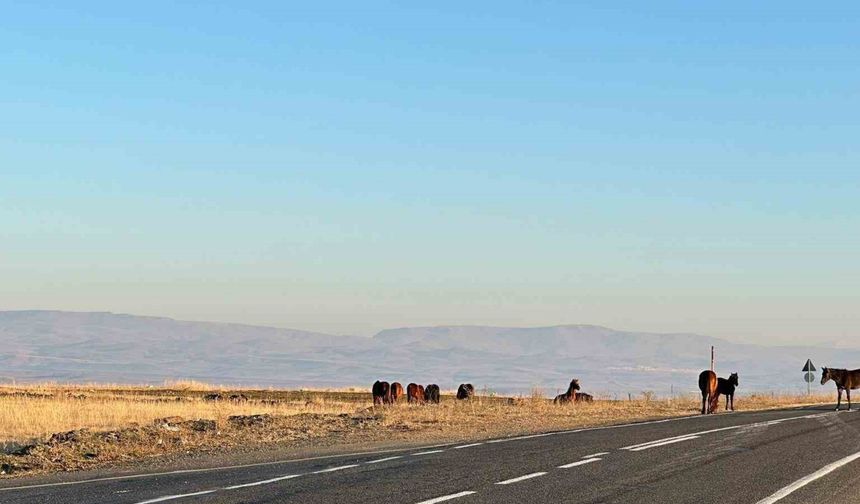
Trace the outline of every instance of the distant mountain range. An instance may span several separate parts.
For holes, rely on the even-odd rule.
[[[541,387],[548,395],[566,387],[571,377],[578,377],[587,392],[621,396],[648,390],[663,395],[695,391],[698,372],[708,367],[710,345],[716,346],[718,375],[740,372],[742,390],[793,392],[807,389],[800,370],[808,357],[818,366],[860,367],[860,349],[805,347],[772,347],[739,343],[693,334],[662,334],[620,331],[589,325],[524,328],[462,326],[401,328],[382,331],[373,337],[338,336],[295,330],[235,324],[178,321],[172,319],[119,314],[48,311],[0,311],[0,381],[30,381],[160,383],[167,379],[193,379],[219,384],[298,387],[368,386],[377,378],[404,382],[435,383],[449,389],[464,381],[500,393],[527,393],[534,387]]]

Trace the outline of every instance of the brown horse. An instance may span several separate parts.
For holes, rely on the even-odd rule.
[[[566,392],[555,397],[553,401],[554,404],[567,404],[575,401],[576,397],[576,391],[580,390],[580,386],[578,380],[574,378],[570,383],[568,388]]]
[[[702,394],[702,415],[706,414],[706,403],[707,405],[707,414],[714,413],[717,409],[719,397],[717,390],[718,383],[716,374],[713,371],[707,370],[700,373],[698,381],[699,388]]]
[[[406,388],[407,399],[409,403],[417,403],[419,404],[424,402],[424,393],[423,386],[413,383],[409,383]]]
[[[838,400],[836,408],[837,412],[840,409],[841,403],[842,392],[845,391],[848,402],[848,410],[851,410],[850,390],[860,388],[860,369],[851,370],[830,368],[824,367],[822,371],[821,386],[831,379],[836,383],[838,394]]]
[[[574,402],[593,402],[593,396],[587,393],[585,393],[575,392]]]
[[[717,391],[717,396],[722,395],[726,395],[726,410],[734,411],[734,393],[739,384],[738,375],[737,373],[732,373],[728,379],[718,378]],[[729,406],[731,403],[731,409]]]
[[[391,404],[396,404],[399,400],[403,398],[404,394],[404,390],[402,385],[398,382],[393,382],[390,387],[390,400]]]

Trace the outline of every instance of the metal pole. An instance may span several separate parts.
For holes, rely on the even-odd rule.
[[[711,361],[710,370],[713,371],[715,370],[715,357],[714,346],[711,346]]]

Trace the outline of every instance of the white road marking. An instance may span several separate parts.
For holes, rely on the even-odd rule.
[[[351,468],[358,467],[358,464],[352,464],[348,465],[333,467],[313,472],[312,474],[321,474],[334,472],[343,470]]]
[[[445,450],[430,450],[432,451],[428,451],[413,453],[412,456],[420,456],[434,454],[443,452]]]
[[[772,495],[757,502],[756,504],[771,504],[775,503],[801,488],[814,481],[859,458],[860,458],[860,451],[828,465],[817,471],[781,489]]]
[[[548,474],[545,472],[536,472],[530,474],[495,483],[498,485],[506,485],[511,484],[530,479]]]
[[[402,458],[402,456],[391,456],[393,457],[389,457],[370,461],[366,462],[366,464],[375,464],[385,462]]]
[[[692,440],[697,439],[701,436],[686,436],[688,437],[683,437],[650,444],[631,449],[628,451],[641,451],[653,448],[677,443]]]
[[[255,467],[261,467],[317,460],[353,457],[368,455],[379,455],[389,453],[399,453],[414,450],[414,447],[372,451],[279,460],[267,462],[221,466],[217,467],[131,474],[69,481],[4,487],[0,487],[0,492],[40,488],[80,485],[99,482],[138,479],[183,474],[205,473]],[[608,430],[690,420],[706,419],[711,417],[697,414],[663,419],[595,427],[590,427],[560,431],[543,434],[541,436],[574,434],[584,432]],[[826,413],[781,419],[779,421],[791,420],[799,418],[811,418],[836,413],[828,410]],[[748,414],[758,414],[785,411],[794,411],[803,407],[778,410],[752,411]],[[448,447],[453,443],[444,443],[425,447],[425,448]],[[485,442],[502,442],[523,438],[504,438],[499,440],[490,440]],[[841,413],[849,413],[845,409]]]
[[[671,440],[686,438],[690,436],[700,436],[713,433],[747,428],[760,427],[764,427],[778,423],[794,420],[816,418],[832,414],[828,413],[823,413],[806,415],[753,423],[749,424],[737,425],[713,429],[691,433],[655,440],[644,443],[622,447],[622,450],[638,451],[636,448]]]
[[[581,460],[571,463],[559,466],[557,467],[561,469],[566,469],[570,468],[584,465],[602,460],[601,458],[589,458],[587,459]]]
[[[447,501],[470,495],[477,493],[473,491],[465,491],[460,493],[452,494],[432,499],[423,501],[417,504],[435,504],[441,502]]]
[[[292,474],[294,475],[289,475],[255,482],[249,483],[230,486],[224,488],[224,490],[231,490],[243,488],[263,485],[285,480],[296,478],[301,476],[301,474]]]
[[[582,457],[583,459],[594,458],[604,456],[609,454],[609,452],[598,452],[600,453],[596,453],[589,455],[587,455]]]
[[[485,443],[481,442],[477,442],[479,443],[475,443],[464,445],[456,446],[451,449],[461,449],[473,447],[482,445]]]
[[[208,494],[214,493],[217,490],[208,490],[199,492],[184,494],[180,494],[161,497],[136,503],[137,504],[149,504],[171,500]]]

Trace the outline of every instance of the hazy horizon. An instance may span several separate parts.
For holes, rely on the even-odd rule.
[[[688,7],[667,1],[612,9],[599,2],[525,7],[508,4],[358,6],[348,3],[293,7],[265,1],[247,3],[147,4],[147,8],[100,2],[10,5],[0,41],[8,49],[0,91],[4,98],[0,141],[0,309],[99,311],[274,326],[341,334],[370,335],[383,328],[438,325],[547,326],[584,323],[634,331],[693,333],[765,344],[825,343],[856,340],[860,199],[857,39],[855,3],[827,9],[773,2]]]

